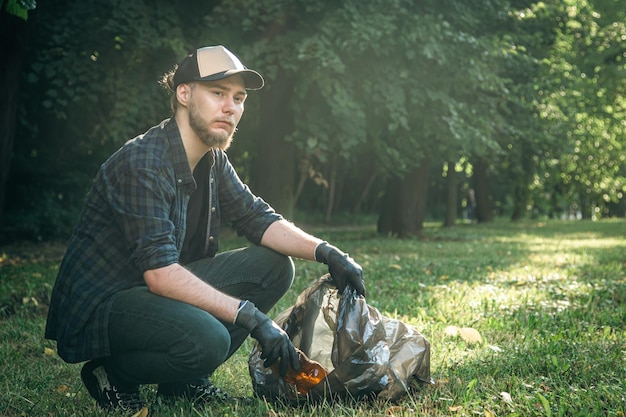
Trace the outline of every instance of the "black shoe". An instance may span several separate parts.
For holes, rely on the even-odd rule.
[[[192,402],[204,404],[214,402],[228,402],[233,401],[233,398],[227,393],[214,385],[209,381],[201,385],[190,384],[180,385],[176,387],[171,384],[164,384],[159,387],[158,394],[166,400],[174,400],[182,398]]]
[[[116,409],[126,411],[136,412],[142,409],[144,405],[141,400],[138,388],[128,391],[122,391],[111,383],[108,376],[102,361],[98,360],[86,362],[81,371],[81,378],[90,395],[94,398],[99,406],[104,409]]]

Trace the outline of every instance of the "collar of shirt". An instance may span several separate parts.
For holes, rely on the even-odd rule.
[[[191,171],[177,124],[174,118],[171,118],[163,122],[163,127],[166,133],[172,153],[174,169],[176,180],[178,186],[187,186],[192,184],[195,190],[196,184]]]

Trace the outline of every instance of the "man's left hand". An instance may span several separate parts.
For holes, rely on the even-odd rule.
[[[359,295],[365,297],[366,293],[365,285],[362,276],[362,267],[357,263],[347,254],[326,242],[322,242],[317,247],[315,253],[315,259],[328,265],[329,272],[340,294],[345,290],[347,283],[351,285]]]

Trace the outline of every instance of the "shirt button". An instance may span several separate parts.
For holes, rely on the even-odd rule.
[[[214,181],[213,177],[210,177],[210,183],[213,183]]]
[[[179,179],[177,180],[178,184],[182,184],[183,180],[182,182],[182,179]]]
[[[215,212],[216,210],[216,208],[215,207],[211,207],[211,212]]]
[[[214,237],[213,236],[209,236],[209,239],[208,239],[211,243],[214,239]]]

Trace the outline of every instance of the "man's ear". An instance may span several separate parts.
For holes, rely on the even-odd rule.
[[[186,107],[191,94],[191,89],[189,84],[186,83],[182,83],[177,86],[176,91],[176,96],[179,103],[180,104]]]

